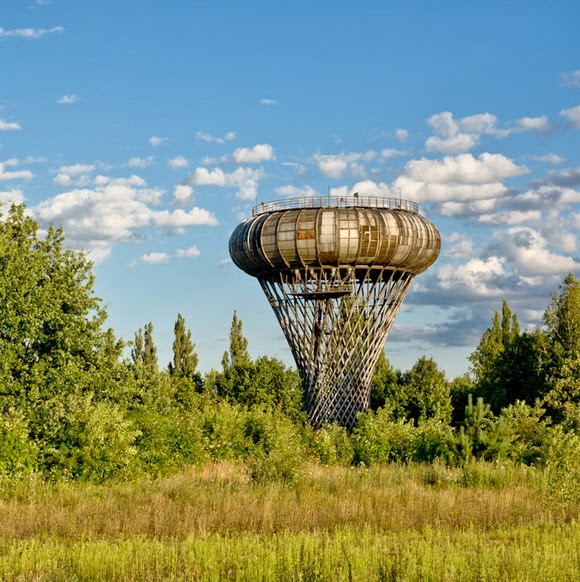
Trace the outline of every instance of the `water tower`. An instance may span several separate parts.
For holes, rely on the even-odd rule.
[[[287,339],[304,383],[304,405],[315,428],[334,421],[349,428],[355,424],[358,413],[369,408],[371,382],[377,361],[395,317],[415,275],[424,271],[435,261],[440,251],[441,238],[433,223],[419,215],[417,204],[402,199],[355,196],[349,197],[306,198],[259,204],[253,209],[252,216],[240,224],[231,235],[229,246],[231,257],[238,267],[258,279]]]

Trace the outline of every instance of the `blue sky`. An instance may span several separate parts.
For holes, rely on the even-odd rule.
[[[174,319],[181,312],[192,331],[203,372],[219,366],[234,308],[242,319],[252,354],[273,356],[292,364],[291,354],[257,282],[230,264],[227,247],[230,233],[257,201],[354,192],[380,196],[399,195],[416,202],[443,234],[443,251],[436,265],[417,278],[387,342],[387,354],[395,366],[406,370],[422,354],[432,355],[451,377],[468,370],[467,358],[504,297],[527,326],[538,325],[550,295],[569,270],[580,276],[580,4],[575,1],[421,1],[391,2],[374,0],[305,2],[146,0],[135,1],[7,0],[0,9],[0,202],[23,201],[42,224],[62,222],[71,245],[86,250],[95,262],[96,290],[109,311],[109,324],[125,339],[152,320],[162,366],[170,360]]]

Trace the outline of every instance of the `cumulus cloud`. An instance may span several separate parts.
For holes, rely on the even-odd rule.
[[[541,212],[538,210],[533,210],[519,211],[515,210],[513,211],[501,212],[497,213],[481,215],[478,219],[479,222],[492,225],[520,225],[525,223],[530,224],[541,224]]]
[[[480,134],[498,135],[504,135],[503,131],[497,128],[497,119],[495,115],[488,113],[477,114],[456,120],[451,112],[446,111],[432,115],[426,120],[436,134],[426,140],[426,147],[428,151],[449,154],[457,154],[467,152],[478,143]]]
[[[148,138],[148,142],[153,146],[158,146],[168,141],[168,137],[152,136]]]
[[[85,186],[89,184],[91,180],[90,174],[96,169],[96,166],[91,164],[75,164],[68,166],[62,166],[57,170],[57,174],[53,180],[54,183],[62,187],[81,186]]]
[[[263,177],[263,170],[240,167],[229,173],[224,171],[220,168],[210,170],[204,167],[198,167],[192,175],[188,178],[187,183],[192,186],[212,186],[233,188],[237,190],[236,197],[241,200],[252,200],[256,198],[259,180]]]
[[[445,256],[453,258],[462,258],[472,256],[474,251],[474,243],[470,238],[461,233],[454,232],[445,237]]]
[[[361,163],[375,159],[377,155],[375,151],[370,150],[366,152],[353,152],[325,155],[316,153],[313,157],[314,162],[316,163],[320,172],[325,176],[331,178],[340,178],[348,170],[356,175],[361,175],[362,169]]]
[[[185,168],[189,166],[189,161],[183,156],[179,155],[169,160],[168,161],[169,166],[173,169],[180,169]]]
[[[502,256],[513,263],[521,273],[529,276],[544,275],[557,275],[580,268],[580,264],[573,257],[557,254],[551,251],[545,238],[536,230],[529,227],[519,226],[496,232],[497,244]]]
[[[0,207],[5,207],[0,209],[0,210],[4,210],[4,208],[9,207],[13,204],[22,204],[24,201],[24,195],[22,189],[13,189],[9,190],[0,190]]]
[[[502,279],[506,275],[505,260],[497,256],[492,256],[485,259],[475,258],[469,260],[459,268],[456,264],[449,263],[442,266],[437,273],[438,284],[440,289],[455,293],[463,293],[473,299],[478,298],[500,298],[503,294],[504,283]]]
[[[197,246],[193,246],[185,249],[177,249],[175,255],[175,256],[179,258],[198,258],[201,254],[200,250]]]
[[[502,195],[507,190],[502,181],[507,178],[518,176],[529,172],[528,168],[516,164],[508,158],[500,154],[483,153],[476,158],[471,154],[462,154],[455,156],[447,156],[439,160],[433,160],[424,158],[410,161],[405,165],[402,175],[397,178],[393,185],[397,191],[400,187],[403,197],[428,201],[454,201],[465,202],[469,200],[494,198]]]
[[[258,163],[262,161],[274,160],[274,151],[272,146],[268,144],[258,144],[250,148],[239,148],[234,151],[233,156],[233,160],[237,163]]]
[[[141,263],[148,264],[156,264],[165,263],[169,261],[170,257],[167,253],[161,252],[150,252],[152,253],[145,254],[138,258],[133,261],[133,265]]]
[[[214,136],[206,132],[199,131],[196,133],[196,137],[201,140],[206,142],[210,142],[222,144],[226,142],[234,140],[236,137],[236,133],[232,131],[226,133],[222,136]]]
[[[319,196],[315,189],[310,186],[300,187],[289,185],[285,185],[287,186],[277,187],[275,191],[277,195],[286,197],[291,198],[314,197]]]
[[[96,250],[100,256],[106,256],[114,243],[133,241],[143,237],[145,229],[156,228],[176,232],[182,232],[184,228],[199,225],[217,225],[218,221],[212,213],[204,209],[195,207],[187,211],[182,209],[170,210],[153,208],[161,203],[163,194],[160,190],[148,187],[145,181],[137,175],[126,178],[111,178],[107,176],[97,176],[93,182],[93,188],[76,188],[45,200],[32,209],[42,222],[62,222],[69,239],[78,245],[89,250]]]
[[[21,128],[20,124],[16,122],[9,122],[0,119],[0,131],[7,131],[20,130]]]
[[[14,38],[37,39],[50,34],[61,34],[65,30],[63,26],[56,26],[48,29],[40,28],[24,28],[8,30],[0,27],[0,38]]]
[[[409,134],[408,130],[400,128],[399,128],[394,131],[394,135],[397,140],[401,142],[405,141],[408,138]]]
[[[575,70],[575,71],[564,73],[560,76],[562,86],[573,87],[580,87],[580,70]]]
[[[580,105],[579,105],[572,108],[564,109],[560,111],[560,115],[562,115],[567,121],[569,125],[576,128],[580,128]]]
[[[73,104],[78,103],[79,99],[78,95],[74,94],[66,94],[57,100],[58,105],[59,104]]]
[[[529,156],[531,160],[532,159],[537,161],[549,163],[554,165],[564,163],[567,159],[559,155],[552,153],[543,155]]]
[[[25,170],[17,170],[13,171],[9,170],[7,172],[6,168],[11,167],[16,167],[20,164],[19,160],[14,159],[10,159],[0,163],[0,182],[25,179],[24,180],[32,179],[33,175],[31,171]]]
[[[194,195],[192,186],[185,184],[180,184],[175,186],[173,192],[173,196],[174,204],[180,207],[186,206],[192,202],[194,198]]]
[[[542,116],[536,117],[523,117],[517,120],[516,125],[523,130],[549,131],[552,127],[546,115]]]
[[[143,158],[135,157],[130,159],[127,163],[127,167],[132,168],[143,168],[150,167],[155,161],[154,156],[150,156]]]

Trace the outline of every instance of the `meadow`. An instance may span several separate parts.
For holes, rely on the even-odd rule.
[[[169,477],[103,485],[60,482],[52,485],[33,476],[0,489],[0,580],[265,580],[294,581],[391,580],[577,580],[580,573],[580,501],[566,492],[572,484],[545,469],[476,462],[457,469],[438,465],[386,465],[367,468],[306,466],[293,483],[271,480],[256,482],[242,463],[222,462],[187,468]]]

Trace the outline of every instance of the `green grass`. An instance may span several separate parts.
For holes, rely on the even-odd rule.
[[[33,479],[5,489],[0,506],[0,580],[278,580],[282,581],[403,580],[577,580],[580,573],[580,504],[575,501],[558,501],[552,489],[553,481],[548,473],[522,467],[506,467],[480,464],[457,470],[438,466],[392,466],[364,469],[311,467],[293,484],[252,482],[241,465],[217,464],[182,472],[169,478],[103,486],[61,483],[53,486]]]

